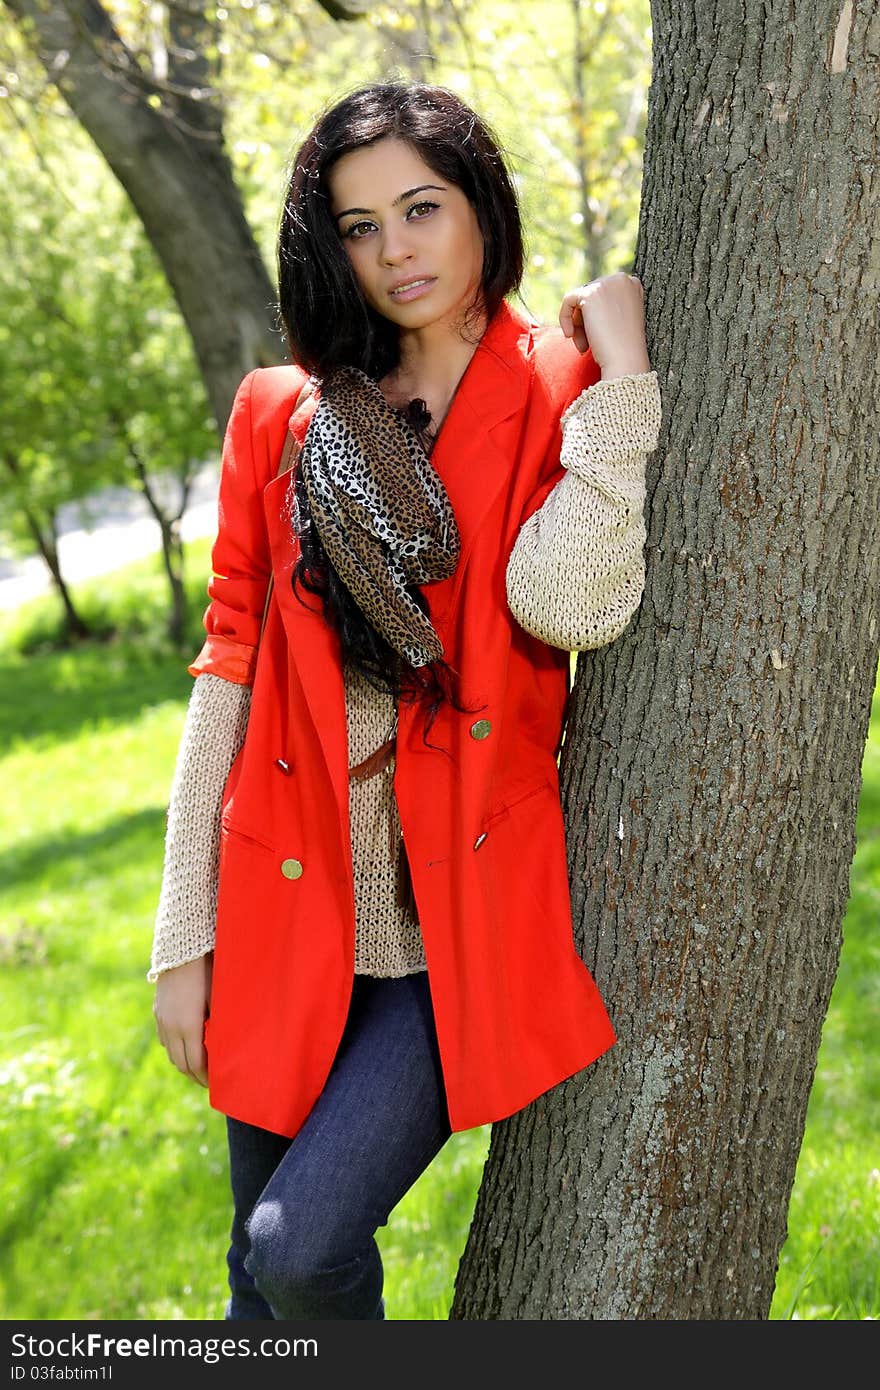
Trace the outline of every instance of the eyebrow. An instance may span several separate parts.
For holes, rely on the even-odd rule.
[[[392,206],[395,207],[420,192],[430,189],[441,191],[447,191],[444,186],[425,184],[406,191],[393,201]],[[374,210],[365,208],[350,208],[335,215],[334,221],[353,214],[368,215]]]

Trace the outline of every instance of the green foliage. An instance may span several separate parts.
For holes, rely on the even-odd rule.
[[[28,163],[22,133],[6,131],[20,158],[0,165],[0,367],[5,385],[0,420],[0,530],[7,543],[33,549],[32,536],[22,517],[25,504],[46,531],[57,508],[109,484],[138,486],[133,450],[138,454],[151,478],[174,478],[178,488],[217,447],[216,433],[189,340],[156,259],[135,216],[95,153],[73,138],[64,152],[65,178]],[[90,202],[90,189],[101,187],[101,208]],[[63,152],[54,150],[48,155],[59,171]]]
[[[9,628],[0,658],[0,777],[14,792],[0,802],[2,857],[0,927],[0,1146],[6,1160],[0,1178],[0,1306],[8,1319],[217,1319],[223,1316],[230,1203],[223,1117],[209,1108],[205,1092],[175,1072],[155,1038],[146,973],[161,871],[165,808],[190,681],[184,660],[145,640],[160,616],[142,563],[103,581],[103,601],[111,612],[153,613],[137,639],[23,658],[12,649]],[[880,949],[874,930],[880,885],[880,696],[875,695],[863,780],[842,960],[823,1037],[771,1317],[846,1319],[880,1316],[880,1195],[875,1118],[880,1100],[880,1061],[877,1050]],[[489,1128],[455,1134],[378,1232],[390,1319],[446,1319],[488,1146]],[[189,568],[206,573],[206,542]]]

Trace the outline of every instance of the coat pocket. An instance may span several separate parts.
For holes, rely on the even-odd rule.
[[[558,793],[558,788],[545,775],[540,781],[524,788],[514,789],[502,800],[494,804],[491,810],[484,815],[479,825],[474,848],[479,848],[493,829],[528,807],[535,797],[552,792]]]
[[[271,854],[275,854],[275,847],[266,835],[247,827],[232,823],[224,814],[221,818],[221,847],[224,837],[231,837],[258,846]]]

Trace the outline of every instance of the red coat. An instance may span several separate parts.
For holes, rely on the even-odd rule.
[[[590,353],[582,356],[560,330],[537,328],[505,302],[494,315],[461,381],[431,456],[457,517],[462,546],[455,574],[423,589],[447,661],[462,673],[462,702],[480,709],[465,716],[443,705],[424,746],[422,712],[400,703],[394,785],[420,920],[452,1130],[461,1130],[506,1117],[597,1058],[615,1041],[612,1026],[590,973],[575,951],[557,761],[570,676],[570,654],[529,635],[513,619],[506,601],[505,568],[520,527],[562,478],[560,417],[566,405],[601,375]],[[339,640],[311,595],[307,609],[291,591],[291,571],[298,553],[287,510],[289,476],[275,477],[293,404],[305,375],[295,366],[252,371],[238,389],[226,431],[220,487],[220,527],[213,551],[205,645],[190,669],[254,685],[247,739],[230,772],[223,801],[213,986],[206,1032],[210,1104],[230,1116],[293,1137],[322,1090],[344,1028],[353,980],[355,915],[349,827],[346,712]],[[264,637],[254,660],[271,564],[275,581]],[[315,399],[297,412],[295,432],[302,438]]]

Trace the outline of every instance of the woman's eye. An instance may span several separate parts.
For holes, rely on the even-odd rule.
[[[357,223],[351,224],[341,233],[344,239],[360,239],[375,229],[375,224],[371,221],[363,220]],[[439,206],[435,201],[423,201],[411,205],[407,211],[407,220],[413,214],[417,221],[428,215]]]
[[[355,224],[352,224],[344,231],[343,236],[346,238],[352,238],[357,239],[362,235],[366,233],[360,229],[365,229],[368,231],[372,228],[373,224],[369,222],[363,221]]]

